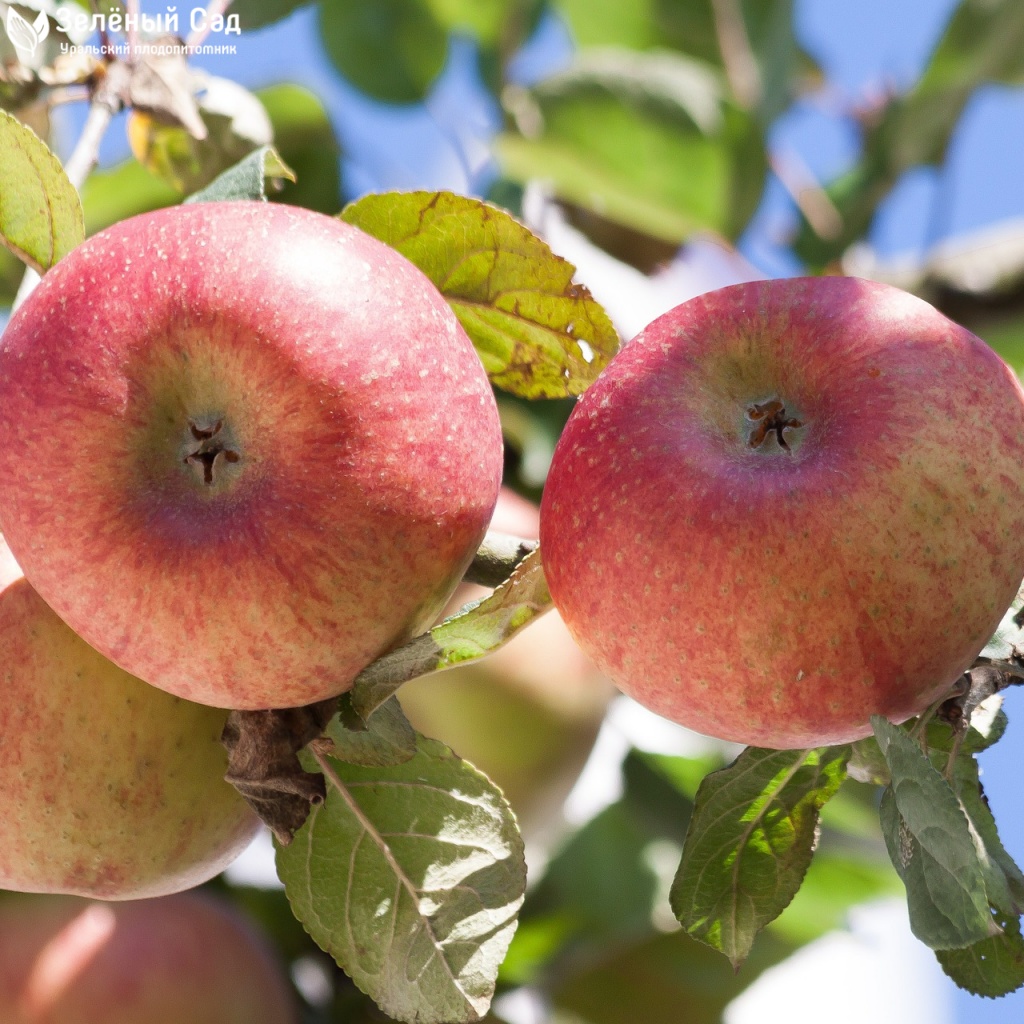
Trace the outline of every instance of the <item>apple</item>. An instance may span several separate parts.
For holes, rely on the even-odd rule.
[[[296,1024],[298,1017],[295,998],[280,965],[264,938],[227,903],[191,892],[159,899],[110,904],[60,896],[7,898],[0,902],[0,1024],[185,1024]]]
[[[504,791],[528,839],[545,831],[578,777],[592,748],[613,689],[569,635],[557,611],[548,612],[505,645],[483,659],[410,681],[399,690],[399,700],[414,726],[422,733],[441,740],[482,771]],[[508,488],[501,488],[490,529],[528,539],[537,539],[539,528],[539,508]],[[445,610],[449,614],[489,593],[484,587],[462,584]]]
[[[162,895],[197,885],[221,871],[248,845],[260,823],[234,788],[223,780],[228,758],[219,738],[228,712],[184,701],[130,676],[90,647],[57,617],[25,579],[6,546],[0,540],[0,644],[3,699],[0,712],[0,888],[37,892],[69,893],[115,900]]]
[[[798,748],[846,742],[868,734],[873,713],[904,721],[943,695],[989,639],[1024,576],[1024,393],[1011,371],[983,342],[914,296],[876,282],[831,277],[741,284],[703,295],[659,317],[620,353],[574,409],[555,452],[541,507],[541,545],[553,600],[579,644],[626,693],[664,717],[715,737],[773,748]]]
[[[305,705],[343,692],[368,661],[429,625],[458,583],[487,527],[500,483],[503,453],[496,404],[480,360],[444,298],[421,272],[398,253],[348,224],[307,210],[252,201],[184,205],[130,218],[89,239],[55,267],[13,317],[0,343],[0,521],[13,551],[39,593],[76,632],[125,670],[186,699],[226,708],[261,709]]]

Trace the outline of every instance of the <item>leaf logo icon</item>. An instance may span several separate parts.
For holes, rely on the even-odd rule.
[[[7,34],[18,52],[30,57],[34,54],[38,46],[49,33],[49,20],[44,12],[40,12],[32,24],[30,23],[12,7],[8,7],[6,26]]]

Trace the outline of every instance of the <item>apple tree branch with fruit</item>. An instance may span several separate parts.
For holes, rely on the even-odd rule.
[[[0,787],[12,808],[0,822],[0,888],[110,900],[151,900],[210,882],[267,826],[290,910],[306,933],[389,1019],[426,1022],[494,1020],[494,992],[521,983],[548,985],[578,1011],[590,961],[617,972],[610,942],[656,945],[645,889],[612,927],[593,906],[623,881],[611,871],[581,897],[583,850],[615,832],[640,849],[667,842],[674,856],[671,884],[657,899],[669,933],[705,944],[736,970],[760,971],[795,948],[771,927],[798,898],[834,809],[857,784],[907,896],[911,928],[960,987],[994,997],[1024,986],[1024,876],[1002,843],[980,782],[977,755],[1004,737],[1000,692],[1024,678],[1018,595],[1024,571],[1024,393],[1013,370],[980,338],[907,290],[842,273],[736,284],[681,303],[624,343],[574,267],[502,205],[441,190],[371,193],[335,212],[268,200],[268,182],[303,182],[269,141],[213,119],[183,57],[158,66],[133,53],[81,74],[92,112],[67,170],[20,117],[0,110],[0,240],[32,272],[0,341],[0,619],[7,697],[0,709]],[[500,785],[406,716],[406,683],[441,693],[448,671],[486,663],[554,610],[598,670],[642,706],[687,729],[744,747],[728,765],[633,752],[624,764],[625,796],[565,844],[529,888],[523,830]],[[188,196],[87,231],[81,195],[103,131],[124,107],[136,157]],[[497,526],[511,422],[562,407],[540,503],[539,540]],[[544,139],[524,127],[533,103],[557,131],[559,103],[626,72],[602,64],[520,96],[503,142],[509,167],[526,166]],[[645,207],[616,193],[598,203],[613,222],[657,236],[659,194]],[[809,269],[831,270],[845,240],[822,233],[796,241]],[[878,181],[845,192],[841,235],[864,217]],[[761,57],[742,32],[724,67],[734,85]],[[921,100],[910,94],[881,115],[898,125]],[[461,606],[449,605],[463,580],[489,588]],[[249,25],[267,13],[255,2],[235,4]],[[569,180],[557,180],[565,203],[586,206]]]

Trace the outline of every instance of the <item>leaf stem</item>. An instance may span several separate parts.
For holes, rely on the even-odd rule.
[[[515,569],[528,554],[537,548],[539,542],[500,532],[488,532],[463,578],[465,582],[477,584],[494,589],[510,577]]]

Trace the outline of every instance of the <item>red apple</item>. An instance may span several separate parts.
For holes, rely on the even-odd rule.
[[[295,999],[281,967],[262,936],[227,904],[196,893],[109,905],[66,897],[5,898],[0,904],[0,1024],[295,1024],[298,1018]]]
[[[23,576],[0,539],[0,684],[0,888],[124,899],[163,895],[201,884],[227,866],[254,837],[260,823],[235,789],[224,780],[228,757],[219,740],[228,712],[184,701],[132,677],[91,648],[53,613]]]
[[[176,695],[220,707],[251,709],[302,705],[342,692],[369,660],[430,624],[456,585],[485,531],[501,480],[502,444],[495,402],[480,360],[444,298],[421,272],[392,249],[338,220],[293,207],[239,201],[181,206],[129,219],[93,237],[58,264],[14,316],[0,344],[0,519],[13,551],[42,596],[73,629],[124,669]]]
[[[1014,375],[984,343],[916,297],[883,285],[846,277],[749,283],[702,295],[657,319],[620,353],[575,409],[558,444],[542,503],[541,544],[553,600],[581,646],[623,690],[666,718],[725,739],[778,749],[847,742],[867,734],[873,713],[904,721],[946,692],[990,637],[1024,575],[1024,395]]]

